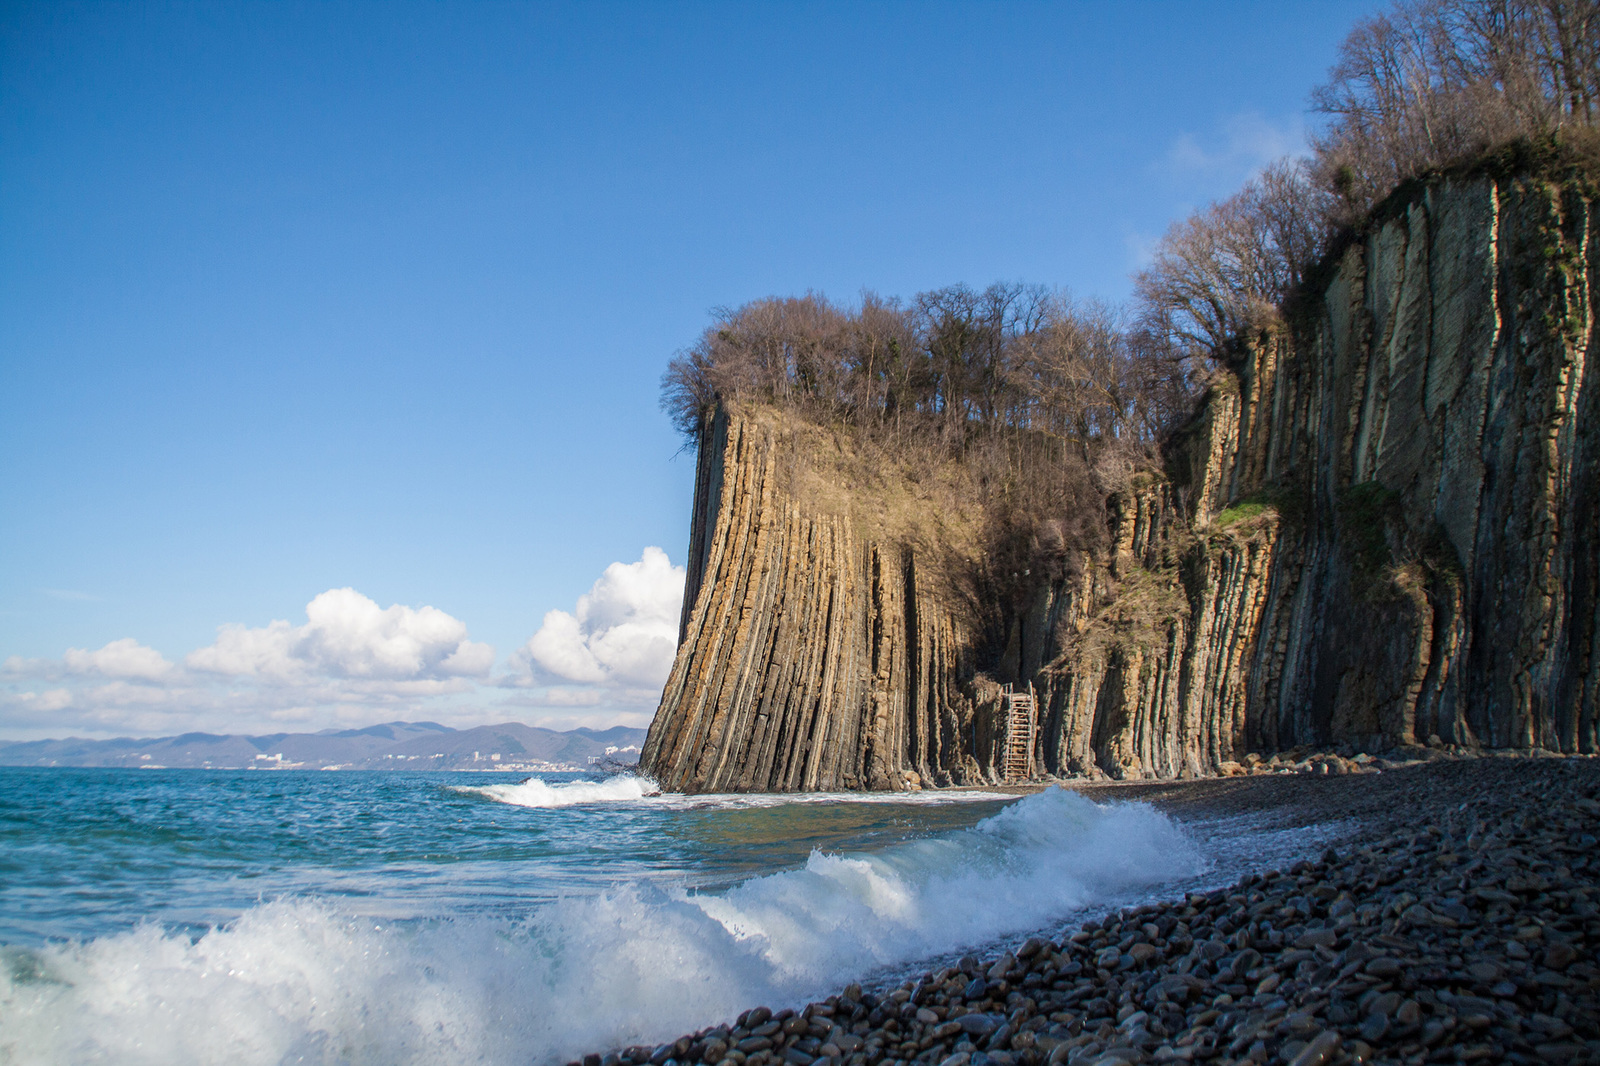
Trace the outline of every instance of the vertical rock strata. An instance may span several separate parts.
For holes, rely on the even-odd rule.
[[[702,437],[682,641],[642,762],[668,789],[795,790],[904,787],[908,782],[994,781],[1001,733],[1000,683],[1033,684],[1040,695],[1035,765],[1042,773],[1167,777],[1208,773],[1248,752],[1340,743],[1373,746],[1428,742],[1595,752],[1600,681],[1600,417],[1593,287],[1600,269],[1600,216],[1592,189],[1579,182],[1481,176],[1440,180],[1400,200],[1333,264],[1325,284],[1302,300],[1283,325],[1242,339],[1236,361],[1168,452],[1166,472],[1142,474],[1109,501],[1109,549],[1037,587],[1031,604],[1008,614],[1000,647],[949,582],[927,578],[928,544],[866,531],[847,508],[821,509],[788,492],[795,453],[773,422],[721,411]]]
[[[788,485],[793,446],[773,424],[719,410],[702,439],[682,639],[662,703],[645,745],[642,764],[667,787],[691,791],[774,791],[900,788],[907,768],[934,775],[962,757],[957,724],[971,718],[961,682],[973,676],[967,631],[939,593],[921,576],[911,548],[863,540],[847,515],[822,513],[800,506]]]

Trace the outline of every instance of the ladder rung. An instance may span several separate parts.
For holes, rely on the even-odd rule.
[[[1018,780],[1027,777],[1034,740],[1033,716],[1036,704],[1032,691],[1022,694],[1011,691],[1006,690],[1007,706],[1007,738],[1003,749],[1002,770],[1007,780]]]

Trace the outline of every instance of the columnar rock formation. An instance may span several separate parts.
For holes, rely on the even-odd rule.
[[[954,731],[970,716],[962,681],[973,676],[969,638],[958,614],[918,570],[916,552],[908,545],[864,540],[849,513],[820,512],[797,502],[788,468],[799,442],[782,430],[782,421],[720,411],[707,427],[701,446],[680,648],[644,753],[646,768],[671,788],[691,790],[816,790],[902,787],[905,767],[943,768],[959,758],[961,747]]]
[[[895,789],[908,783],[993,780],[1000,736],[999,683],[1032,683],[1040,693],[1035,766],[1040,773],[1175,777],[1212,772],[1231,758],[1304,744],[1374,746],[1429,742],[1596,751],[1600,664],[1600,387],[1592,293],[1600,268],[1600,218],[1593,189],[1581,181],[1481,174],[1440,180],[1397,197],[1280,324],[1241,340],[1237,359],[1168,454],[1167,470],[1145,472],[1110,497],[1110,549],[1037,586],[1029,606],[1009,612],[1006,642],[986,647],[974,606],[948,574],[966,549],[861,518],[861,508],[795,491],[796,468],[827,466],[797,428],[743,409],[721,411],[703,435],[681,647],[642,759],[666,788],[697,790]],[[949,519],[929,500],[924,527]],[[845,484],[837,498],[879,491]]]

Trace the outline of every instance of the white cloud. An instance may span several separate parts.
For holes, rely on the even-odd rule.
[[[176,667],[155,650],[141,644],[131,637],[113,641],[94,651],[69,647],[60,660],[26,659],[16,656],[9,657],[0,668],[7,674],[38,678],[60,678],[66,676],[96,676],[145,681],[158,681],[173,675]]]
[[[156,650],[143,645],[130,637],[108,643],[96,652],[70,648],[63,656],[63,664],[70,674],[94,674],[115,678],[155,681],[171,675],[175,667]]]
[[[1167,163],[1173,170],[1183,173],[1222,177],[1233,184],[1258,173],[1272,162],[1286,155],[1304,155],[1307,149],[1304,125],[1295,117],[1275,123],[1257,112],[1234,115],[1225,121],[1219,130],[1203,137],[1192,133],[1184,133],[1173,143],[1167,155]]]
[[[307,624],[296,627],[282,620],[254,630],[240,625],[222,626],[215,643],[190,653],[184,663],[193,670],[235,677],[250,677],[282,682],[295,682],[317,677],[401,680],[486,675],[495,659],[492,647],[467,640],[466,624],[435,608],[394,605],[386,609],[350,587],[322,592],[307,605]]]
[[[1174,222],[1210,202],[1233,195],[1248,181],[1257,178],[1269,165],[1285,157],[1303,157],[1308,154],[1307,131],[1301,118],[1294,115],[1271,119],[1258,112],[1246,112],[1230,116],[1205,133],[1186,132],[1177,137],[1153,168],[1162,173],[1177,196],[1170,205],[1169,222]],[[1138,271],[1150,266],[1164,233],[1130,230],[1123,235],[1127,270]]]
[[[49,713],[61,710],[72,705],[73,693],[64,687],[41,692],[27,691],[19,693],[14,697],[19,704],[36,712]]]
[[[518,653],[522,661],[530,665],[535,664],[556,677],[581,682],[603,682],[606,675],[590,648],[581,622],[574,615],[562,610],[550,610],[544,617],[542,626]]]
[[[95,651],[71,648],[58,659],[8,658],[0,668],[0,734],[60,735],[64,731],[166,733],[201,730],[221,732],[270,731],[276,723],[333,718],[346,725],[350,719],[443,718],[484,713],[476,681],[487,678],[494,661],[494,648],[468,639],[465,623],[436,608],[399,605],[384,608],[352,588],[325,591],[307,604],[305,624],[274,621],[265,626],[223,625],[214,644],[192,651],[179,666],[131,637],[114,641]],[[38,691],[32,681],[62,681],[62,687]]]
[[[674,658],[685,574],[683,567],[673,567],[664,551],[648,546],[637,563],[612,563],[589,591],[578,599],[574,613],[554,609],[545,615],[541,627],[512,658],[513,683],[532,684],[566,681],[620,689],[659,690],[666,680]]]
[[[648,724],[674,656],[684,573],[658,548],[648,548],[637,562],[612,564],[570,611],[550,611],[536,635],[511,657],[508,673],[491,679],[495,649],[469,639],[466,623],[435,607],[382,606],[352,588],[332,588],[309,601],[303,622],[276,620],[260,626],[220,625],[215,641],[175,661],[129,637],[94,650],[72,648],[54,660],[11,657],[0,664],[0,738],[82,735],[158,735],[197,731],[228,733],[362,726],[395,719],[430,720],[462,728],[512,718],[555,727]]]

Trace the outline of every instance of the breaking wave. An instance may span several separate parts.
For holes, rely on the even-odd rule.
[[[467,917],[394,923],[346,914],[327,901],[296,899],[264,903],[195,939],[148,925],[127,933],[31,950],[8,949],[0,970],[0,1060],[36,1063],[395,1063],[558,1062],[588,1051],[657,1041],[725,1019],[758,1002],[792,1006],[875,971],[1052,925],[1079,909],[1197,874],[1203,865],[1197,851],[1171,819],[1140,803],[1098,805],[1059,788],[1028,797],[969,828],[859,854],[812,854],[805,867],[753,878],[715,895],[638,883],[538,906],[520,922]]]
[[[480,795],[499,802],[530,808],[557,808],[580,804],[636,801],[661,794],[659,787],[648,778],[624,773],[597,781],[579,781],[547,783],[537,776],[515,784],[499,784],[477,787],[458,786],[454,791]]]
[[[923,804],[933,805],[966,802],[1006,800],[1015,798],[1008,794],[975,790],[946,790],[923,792],[900,792],[700,794],[665,793],[648,777],[620,774],[597,781],[577,781],[548,783],[536,776],[519,783],[482,786],[455,786],[452,791],[480,796],[511,805],[533,808],[557,808],[581,804],[642,802],[668,809],[716,809],[767,808],[791,804],[856,803]]]

